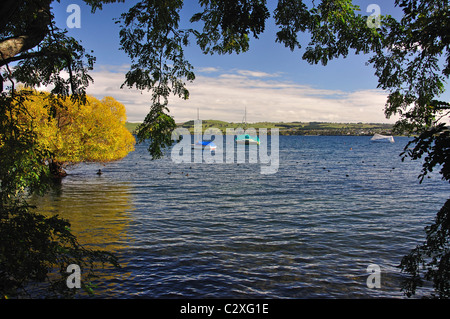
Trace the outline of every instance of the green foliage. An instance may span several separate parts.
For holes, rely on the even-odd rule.
[[[191,31],[178,29],[179,19],[179,12],[183,4],[181,0],[162,1],[152,0],[139,2],[131,8],[128,12],[123,14],[118,22],[121,23],[120,40],[122,49],[128,54],[132,61],[131,69],[126,75],[124,86],[135,87],[140,90],[152,90],[153,96],[149,114],[145,118],[144,123],[138,127],[138,142],[149,138],[151,143],[149,150],[154,159],[162,156],[162,148],[171,145],[170,135],[175,126],[174,120],[168,114],[167,104],[169,95],[172,93],[184,99],[189,98],[189,92],[186,87],[184,81],[193,81],[195,77],[190,63],[185,59],[183,47],[188,44],[188,37]]]
[[[62,296],[67,297],[75,295],[77,291],[73,289],[68,289],[66,282],[67,275],[66,270],[69,264],[77,264],[81,268],[83,276],[82,284],[87,288],[91,279],[95,277],[94,269],[97,263],[108,263],[118,267],[117,258],[110,253],[96,250],[89,250],[80,245],[75,236],[71,233],[69,222],[56,216],[48,217],[34,212],[32,207],[20,202],[11,202],[8,206],[3,203],[0,209],[0,235],[2,239],[0,247],[0,290],[1,296],[16,297],[33,297],[28,293],[33,289],[38,289],[45,283],[46,290],[39,289],[40,297],[55,297]]]
[[[72,93],[74,97],[82,97],[87,86],[92,80],[88,73],[93,67],[95,59],[91,54],[87,54],[85,50],[77,40],[66,35],[67,32],[56,27],[51,9],[51,0],[26,1],[22,0],[16,1],[7,0],[2,5],[2,10],[11,10],[9,15],[0,21],[0,66],[4,66],[10,63],[16,63],[13,70],[8,69],[8,73],[2,74],[1,80],[13,78],[28,86],[34,87],[44,85],[52,85],[52,93],[66,96]],[[63,75],[62,71],[68,72],[68,78]]]
[[[450,181],[450,132],[448,128],[445,124],[441,123],[432,127],[429,129],[424,131],[407,144],[405,150],[402,154],[404,160],[407,156],[415,160],[424,158],[422,166],[422,172],[419,176],[421,182],[428,173],[432,172],[435,167],[441,167],[440,173],[443,180]],[[409,146],[414,145],[414,148]]]
[[[177,127],[173,118],[163,112],[168,109],[164,106],[156,103],[152,108],[142,124],[137,127],[137,137],[139,143],[149,139],[151,142],[148,149],[153,158],[161,158],[164,154],[164,149],[170,146],[173,142],[171,136],[172,131]]]
[[[389,19],[381,31],[383,38],[383,46],[386,50],[377,51],[377,54],[372,57],[369,62],[373,64],[379,79],[379,87],[390,92],[386,106],[386,116],[389,117],[395,114],[399,114],[401,118],[397,125],[397,129],[409,132],[425,130],[435,125],[448,107],[446,102],[437,100],[444,91],[445,82],[449,74],[449,47],[448,24],[442,22],[448,20],[449,6],[447,1],[404,1],[397,0],[396,4],[403,8],[404,15],[400,21]],[[443,60],[444,55],[447,59]]]
[[[447,200],[438,213],[433,224],[425,228],[427,236],[426,241],[410,251],[411,252],[402,259],[400,266],[403,270],[410,275],[410,278],[403,283],[402,289],[408,297],[415,294],[418,287],[422,286],[425,280],[431,281],[435,289],[435,293],[431,297],[444,298],[450,298],[450,245],[449,241],[450,235],[450,200]]]
[[[353,49],[356,54],[361,53],[367,53],[380,47],[379,39],[379,35],[367,26],[367,17],[357,14],[359,7],[352,4],[352,0],[344,0],[334,1],[324,0],[319,2],[317,6],[313,4],[310,8],[302,1],[280,0],[276,9],[274,17],[277,25],[280,29],[277,34],[276,41],[283,44],[291,50],[301,49],[299,35],[303,33],[308,33],[310,41],[302,58],[310,63],[316,64],[320,62],[324,65],[334,58],[345,57],[349,54],[349,50]]]
[[[262,0],[226,0],[222,1],[206,0],[200,0],[199,3],[204,8],[203,12],[195,13],[189,21],[196,22],[202,21],[203,25],[203,31],[194,31],[198,45],[205,54],[212,54],[216,53],[221,54],[246,52],[249,48],[249,35],[251,32],[256,39],[265,30],[265,21],[270,15],[266,6],[266,1]]]

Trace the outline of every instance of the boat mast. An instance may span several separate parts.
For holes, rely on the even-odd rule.
[[[245,126],[247,122],[246,121],[246,107],[245,105],[245,111],[244,118]]]

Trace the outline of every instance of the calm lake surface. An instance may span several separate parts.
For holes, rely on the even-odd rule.
[[[437,173],[419,185],[420,162],[407,159],[403,163],[399,155],[409,139],[397,136],[395,144],[370,142],[370,137],[280,136],[279,167],[277,174],[260,175],[261,164],[239,164],[173,163],[170,157],[152,161],[144,143],[123,160],[103,166],[98,164],[82,164],[67,170],[70,174],[46,196],[36,200],[40,211],[59,215],[70,220],[81,242],[113,250],[119,258],[123,269],[105,272],[105,277],[98,281],[97,296],[103,298],[368,298],[376,297],[403,298],[399,287],[402,276],[397,268],[402,257],[425,238],[424,227],[430,223],[448,196],[448,184],[442,181]],[[381,266],[381,289],[369,289],[366,284],[368,274],[366,270],[371,263]],[[100,176],[95,174],[100,167],[104,173]]]

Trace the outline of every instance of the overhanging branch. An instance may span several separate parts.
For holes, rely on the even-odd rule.
[[[42,56],[46,56],[59,55],[57,54],[48,52],[38,51],[39,52],[34,52],[26,53],[16,56],[1,60],[0,58],[0,67],[10,63],[30,58]]]
[[[16,56],[21,53],[31,49],[39,44],[44,38],[46,34],[45,32],[39,32],[39,33],[27,35],[23,35],[6,39],[0,42],[0,65],[4,65],[8,63],[13,61]]]

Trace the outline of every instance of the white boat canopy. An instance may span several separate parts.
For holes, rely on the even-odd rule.
[[[371,139],[371,141],[382,142],[388,142],[393,143],[395,142],[393,136],[389,136],[378,134],[374,134],[374,135]]]

